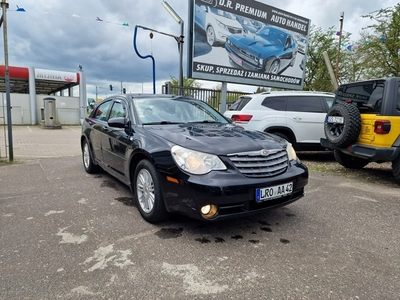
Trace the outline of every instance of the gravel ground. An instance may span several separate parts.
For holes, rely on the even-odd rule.
[[[379,164],[377,163],[370,163],[362,169],[354,170],[356,169],[347,169],[336,162],[332,151],[310,152],[305,152],[299,151],[297,154],[304,164],[311,170],[325,173],[336,174],[344,178],[358,178],[363,181],[370,182],[381,183],[381,184],[399,188],[400,186],[396,181],[392,173],[391,162],[387,162]]]

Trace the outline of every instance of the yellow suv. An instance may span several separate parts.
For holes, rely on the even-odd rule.
[[[324,126],[325,138],[321,138],[321,145],[326,148],[333,149],[335,158],[343,167],[357,169],[362,168],[370,162],[392,162],[393,173],[396,180],[400,185],[400,77],[385,78],[351,83],[340,85],[336,93],[333,105],[326,115]]]

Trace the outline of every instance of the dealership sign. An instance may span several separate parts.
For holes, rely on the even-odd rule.
[[[304,69],[310,24],[310,20],[294,14],[251,0],[242,1],[228,0],[191,0],[189,7],[190,38],[188,58],[188,77],[199,79],[220,81],[225,82],[291,89],[302,89],[304,78]]]
[[[77,73],[48,70],[40,69],[35,69],[35,79],[39,79],[53,81],[70,82],[74,82],[74,83],[78,82]]]

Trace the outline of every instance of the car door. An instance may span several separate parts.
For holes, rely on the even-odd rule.
[[[314,96],[310,95],[306,96],[288,96],[287,101],[286,113],[288,126],[295,130],[292,131],[296,133],[296,139],[298,143],[314,143],[319,144],[320,138],[324,137],[324,122],[326,114],[326,108],[322,101],[325,101],[319,96]]]
[[[123,128],[111,127],[108,123],[106,128],[104,136],[103,134],[102,145],[103,157],[106,164],[110,171],[114,173],[115,171],[115,175],[123,180],[125,175],[126,153],[129,141],[129,131]],[[129,119],[127,111],[127,103],[122,99],[115,99],[112,105],[108,119],[109,120],[113,118],[124,118],[127,122]]]
[[[102,150],[102,142],[104,130],[107,126],[107,119],[109,111],[111,107],[112,101],[104,101],[96,107],[92,117],[93,124],[92,129],[89,136],[92,147],[94,158],[97,161],[104,163],[103,155]]]

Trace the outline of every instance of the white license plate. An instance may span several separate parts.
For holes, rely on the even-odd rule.
[[[329,123],[333,123],[344,124],[344,119],[343,117],[331,116],[327,116],[326,118],[326,122]]]
[[[242,66],[243,63],[241,59],[230,53],[229,54],[230,57],[237,65]]]
[[[292,182],[270,187],[256,189],[256,202],[260,202],[273,199],[279,198],[291,194],[293,190],[293,183]]]

